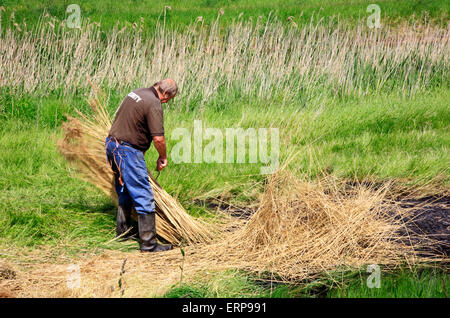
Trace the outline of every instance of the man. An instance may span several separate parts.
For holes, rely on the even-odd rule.
[[[160,171],[167,166],[166,145],[164,135],[162,103],[166,103],[176,95],[178,91],[177,85],[173,79],[165,79],[155,83],[151,88],[140,88],[129,93],[120,106],[117,112],[108,136],[105,142],[105,147],[107,158],[114,172],[115,180],[115,188],[119,199],[116,228],[116,234],[121,235],[130,229],[131,211],[133,204],[138,215],[138,230],[141,243],[140,248],[142,252],[154,252],[170,250],[173,246],[159,244],[156,239],[155,212],[155,205],[153,193],[148,178],[148,174],[144,157],[145,152],[149,149],[152,141],[159,154],[157,162],[157,170]]]

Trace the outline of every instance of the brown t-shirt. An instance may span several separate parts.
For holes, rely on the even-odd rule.
[[[151,87],[149,88],[140,88],[129,93],[120,106],[116,113],[114,121],[110,130],[109,135],[118,139],[129,143],[135,148],[145,152],[150,147],[153,136],[164,136],[163,117],[163,111],[161,103],[157,95],[155,88]]]

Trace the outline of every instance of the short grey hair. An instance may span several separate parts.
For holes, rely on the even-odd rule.
[[[158,87],[160,92],[163,93],[168,93],[169,95],[169,97],[174,97],[178,92],[178,88],[176,82],[172,79],[163,79],[154,84],[153,86]]]

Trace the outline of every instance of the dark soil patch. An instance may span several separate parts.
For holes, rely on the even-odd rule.
[[[449,257],[450,249],[450,196],[428,196],[423,198],[413,199],[409,198],[401,199],[399,202],[402,207],[411,209],[411,215],[405,218],[406,228],[402,234],[409,235],[411,238],[409,244],[425,246],[420,251],[423,256],[437,253],[445,257]]]

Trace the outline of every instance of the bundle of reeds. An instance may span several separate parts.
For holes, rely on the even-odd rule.
[[[114,189],[114,183],[113,172],[106,160],[105,147],[104,143],[112,123],[111,119],[106,109],[106,100],[102,93],[91,83],[93,91],[93,97],[87,100],[93,112],[89,116],[78,111],[79,118],[68,116],[68,120],[63,126],[66,137],[58,142],[59,151],[80,170],[80,177],[91,183],[113,198],[117,203],[117,196]],[[178,245],[183,242],[187,243],[202,242],[208,241],[211,236],[210,228],[201,221],[191,217],[175,198],[168,194],[152,176],[149,171],[149,179],[155,198],[157,217],[157,233],[163,239],[173,244]]]

